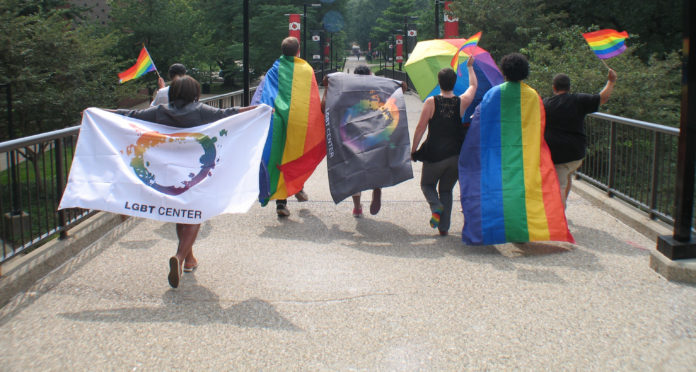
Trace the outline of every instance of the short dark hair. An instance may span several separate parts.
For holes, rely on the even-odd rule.
[[[192,77],[188,75],[184,75],[172,82],[169,88],[168,96],[170,104],[176,101],[185,104],[198,101],[201,93],[201,87],[198,81],[197,81]]]
[[[354,74],[363,75],[371,75],[372,72],[371,71],[369,67],[365,65],[358,65],[354,70]]]
[[[176,64],[172,64],[169,68],[168,74],[170,79],[174,79],[175,76],[181,76],[186,75],[187,70],[185,66],[183,64],[179,63],[174,63]]]
[[[569,91],[570,89],[570,79],[568,75],[562,73],[556,74],[553,79],[553,87],[558,91]]]
[[[293,57],[297,55],[299,48],[299,41],[296,37],[289,36],[284,39],[281,44],[281,48],[283,55],[288,56],[293,56]]]
[[[527,58],[523,55],[519,53],[512,53],[503,57],[501,61],[501,70],[507,81],[518,82],[526,78],[529,74],[529,64]]]
[[[453,69],[449,68],[444,68],[439,71],[438,76],[438,80],[440,87],[440,91],[453,91],[457,78],[457,76]]]

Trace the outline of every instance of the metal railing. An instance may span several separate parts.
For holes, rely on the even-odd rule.
[[[0,263],[22,252],[27,252],[31,249],[57,236],[63,238],[67,236],[67,231],[94,213],[90,211],[81,209],[57,210],[67,179],[79,132],[79,126],[72,127],[0,143]],[[228,93],[200,100],[214,107],[223,108],[234,106],[242,106],[243,90]],[[255,91],[255,86],[250,93]]]
[[[673,225],[677,155],[679,129],[651,123],[600,113],[593,113],[586,117],[586,130],[588,146],[586,157],[576,176],[605,191],[610,196],[615,196],[635,207],[648,213],[649,217],[653,219],[658,218]]]

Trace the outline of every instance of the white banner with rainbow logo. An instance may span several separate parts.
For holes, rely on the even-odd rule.
[[[196,224],[223,213],[245,213],[259,196],[259,167],[273,108],[263,104],[255,109],[208,124],[189,128],[178,128],[146,122],[93,108],[84,111],[81,129],[67,184],[58,209],[78,207],[170,222]]]

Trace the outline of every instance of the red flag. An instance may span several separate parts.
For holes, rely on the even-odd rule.
[[[324,62],[327,63],[330,61],[330,48],[331,40],[329,37],[324,48]]]
[[[396,55],[395,60],[398,64],[399,63],[403,62],[403,36],[401,35],[396,35]]]
[[[458,27],[458,19],[448,14],[449,8],[452,1],[445,1],[444,24],[444,39],[451,38],[458,38],[459,34]]]
[[[291,36],[297,38],[299,42],[301,39],[300,35],[301,23],[301,15],[299,14],[290,14],[289,17],[289,36]],[[299,57],[299,53],[300,49],[298,47],[298,54],[297,54]]]

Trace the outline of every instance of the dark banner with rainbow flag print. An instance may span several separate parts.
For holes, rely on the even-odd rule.
[[[477,245],[501,244],[506,242],[555,241],[575,242],[568,228],[556,173],[547,144],[544,140],[545,114],[543,104],[536,91],[524,83],[516,82],[506,82],[489,90],[476,110],[460,154],[459,167],[459,179],[461,191],[461,201],[465,222],[461,238],[466,244]]]
[[[395,185],[413,177],[410,158],[410,144],[404,98],[400,82],[390,79],[366,75],[352,75],[341,73],[330,74],[325,106],[327,161],[330,189],[333,200],[337,203],[355,193],[365,190]]]

